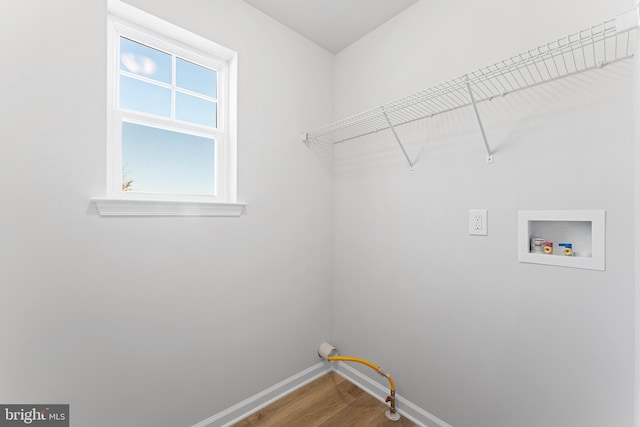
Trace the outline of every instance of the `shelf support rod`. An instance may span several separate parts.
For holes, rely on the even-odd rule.
[[[404,156],[410,166],[410,172],[413,173],[413,164],[408,155],[400,139],[385,110],[384,106],[381,108],[384,116],[398,144],[401,149]]]
[[[487,153],[487,163],[493,163],[493,156],[489,145],[487,139],[483,125],[478,111],[476,103],[470,83],[468,75],[467,74],[467,79],[466,84],[469,94],[471,102],[481,133],[483,140]]]

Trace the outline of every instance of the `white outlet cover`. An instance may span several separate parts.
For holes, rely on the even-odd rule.
[[[487,209],[469,209],[469,235],[481,235],[485,236],[488,234]]]

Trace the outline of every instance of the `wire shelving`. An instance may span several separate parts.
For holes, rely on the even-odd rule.
[[[481,132],[487,153],[487,161],[492,163],[493,157],[476,104],[517,91],[595,69],[630,58],[634,55],[636,40],[635,34],[639,24],[637,7],[612,19],[573,34],[519,54],[410,95],[302,134],[303,141],[316,140],[336,144],[385,130],[391,130],[411,168],[414,167],[395,129],[399,126],[462,108],[472,106]]]

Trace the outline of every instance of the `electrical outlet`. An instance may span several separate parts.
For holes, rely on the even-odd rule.
[[[469,235],[488,235],[487,220],[487,209],[469,209]]]

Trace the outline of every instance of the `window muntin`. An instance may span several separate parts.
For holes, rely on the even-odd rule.
[[[121,109],[130,110],[170,118],[171,116],[171,104],[172,94],[170,89],[149,83],[142,80],[131,78],[125,75],[121,75],[119,81],[119,105]]]
[[[127,37],[120,36],[119,41],[120,82],[118,91],[120,108],[169,118],[211,128],[217,128],[217,70],[187,60],[175,54],[165,52]]]

